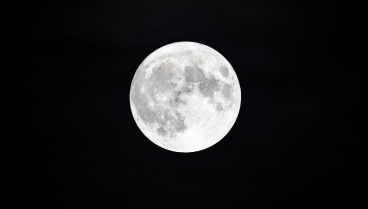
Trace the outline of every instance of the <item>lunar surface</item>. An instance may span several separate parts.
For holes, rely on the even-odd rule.
[[[147,138],[157,145],[165,149],[176,152],[194,152],[208,148],[220,141],[230,130],[234,124],[240,110],[241,94],[239,82],[235,72],[230,64],[220,53],[205,45],[193,42],[176,42],[159,48],[148,56],[137,69],[132,82],[130,92],[130,104],[133,116],[139,128]]]

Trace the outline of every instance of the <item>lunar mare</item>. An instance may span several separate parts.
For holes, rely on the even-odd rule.
[[[157,145],[168,150],[178,152],[193,152],[205,149],[219,142],[230,130],[234,124],[240,110],[241,94],[239,82],[235,72],[230,64],[220,53],[205,45],[193,42],[176,42],[159,48],[148,56],[137,69],[132,82],[130,92],[130,104],[133,116],[138,126],[145,136]]]

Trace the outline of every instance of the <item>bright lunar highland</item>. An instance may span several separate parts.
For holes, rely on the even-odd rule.
[[[229,62],[219,53],[206,45],[193,42],[176,42],[159,48],[148,56],[137,69],[132,82],[130,92],[130,104],[133,116],[138,126],[145,136],[158,146],[171,151],[180,152],[193,152],[205,149],[219,142],[230,130],[234,124],[239,113],[241,100],[241,92],[239,82],[236,74]]]

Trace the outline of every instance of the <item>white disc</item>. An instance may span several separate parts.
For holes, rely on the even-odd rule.
[[[205,45],[193,42],[176,42],[162,47],[150,54],[139,66],[132,81],[130,92],[130,104],[133,116],[138,126],[145,136],[157,145],[168,150],[178,152],[193,152],[205,149],[219,142],[230,130],[234,124],[240,110],[241,94],[239,82],[235,72],[230,64],[220,53]]]

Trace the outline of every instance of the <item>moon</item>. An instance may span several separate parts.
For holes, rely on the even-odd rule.
[[[236,73],[228,61],[217,51],[203,44],[192,42],[176,42],[164,46],[151,53],[139,66],[132,81],[130,91],[130,106],[135,122],[144,135],[155,144],[165,149],[176,152],[186,153],[200,151],[210,147],[219,142],[228,133],[235,123],[240,109],[241,93],[239,82]]]

